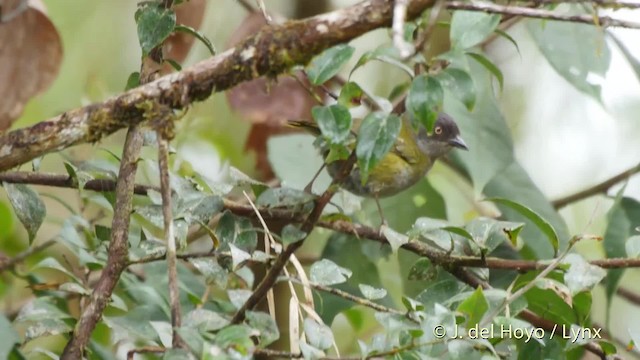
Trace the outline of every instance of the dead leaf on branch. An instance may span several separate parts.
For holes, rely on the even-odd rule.
[[[256,167],[262,175],[263,179],[271,179],[274,175],[267,158],[267,141],[271,136],[296,131],[284,126],[288,120],[301,119],[311,119],[311,108],[318,103],[309,93],[307,88],[312,88],[305,76],[300,71],[295,73],[299,81],[290,76],[282,76],[277,79],[267,79],[263,77],[250,81],[242,83],[226,92],[227,99],[232,110],[240,113],[243,118],[253,124],[245,146],[245,151],[252,151],[256,153]],[[259,11],[248,16],[231,36],[228,42],[228,47],[232,47],[248,36],[260,30],[267,23]],[[314,89],[317,94],[321,94],[320,90]]]
[[[51,84],[58,74],[62,58],[62,46],[60,37],[57,30],[46,14],[46,9],[41,0],[28,0],[26,8],[20,12],[20,8],[25,2],[18,0],[5,0],[2,4],[2,14],[17,14],[6,21],[0,24],[0,76],[0,98],[4,99],[0,103],[0,131],[7,130],[21,114],[27,101],[33,97],[45,91]]]
[[[180,4],[175,7],[176,19],[176,24],[183,25],[198,30],[203,22],[206,6],[206,0],[190,0]],[[179,63],[183,62],[187,56],[196,39],[193,35],[183,32],[175,32],[167,38],[164,43],[164,57],[175,61]],[[169,64],[165,64],[161,73],[165,74],[175,71]]]

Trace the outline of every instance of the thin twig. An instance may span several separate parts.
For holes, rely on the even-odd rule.
[[[268,13],[265,4],[263,0],[256,0],[258,6],[262,13],[265,20],[267,24],[271,24],[273,20],[272,19],[270,15]]]
[[[408,0],[395,0],[394,3],[393,15],[392,30],[393,36],[392,36],[394,45],[399,52],[400,58],[406,59],[415,53],[415,49],[413,45],[404,40],[404,31],[405,21],[408,3]]]
[[[640,172],[640,163],[632,168],[624,171],[591,187],[571,195],[552,201],[553,208],[559,209],[577,201],[599,194],[607,192],[610,188],[619,183],[628,179],[632,176]]]
[[[46,241],[41,244],[32,247],[13,257],[4,259],[0,259],[0,273],[4,272],[4,271],[13,269],[16,265],[27,259],[28,257],[32,255],[48,248],[56,243],[55,239],[51,239]]]
[[[125,142],[118,179],[115,190],[116,194],[116,199],[112,224],[112,230],[107,262],[91,295],[88,304],[80,316],[70,340],[65,347],[61,359],[66,360],[74,360],[83,358],[84,351],[89,341],[91,334],[108,303],[121,274],[126,266],[128,251],[128,241],[130,218],[135,177],[137,169],[137,162],[143,142],[142,132],[137,124],[129,128]]]
[[[586,14],[571,15],[567,14],[561,14],[557,12],[548,10],[497,4],[486,2],[447,1],[446,5],[447,9],[454,10],[458,10],[477,11],[489,13],[518,16],[529,18],[534,18],[595,25],[596,23],[604,28],[609,27],[616,27],[640,29],[640,23],[636,22],[618,19],[607,16],[597,16]]]
[[[247,12],[252,13],[256,12],[257,11],[251,3],[250,4],[248,0],[237,0],[238,2]]]
[[[539,5],[569,4],[575,3],[576,4],[590,4],[598,7],[618,9],[622,8],[631,9],[636,9],[640,8],[640,2],[635,1],[615,0],[533,0],[533,2]],[[526,0],[517,0],[516,2],[530,2],[532,1]]]
[[[636,305],[640,305],[640,294],[634,292],[626,288],[622,287],[618,287],[616,291],[616,294],[622,298]]]
[[[538,274],[537,274],[535,278],[520,288],[516,292],[507,295],[501,305],[496,307],[493,312],[486,316],[479,326],[484,327],[516,300],[523,296],[528,291],[532,288],[537,285],[537,281],[544,278],[560,265],[563,260],[569,253],[573,246],[577,242],[577,238],[575,238],[570,240],[566,249],[558,257],[554,259],[552,263]]]
[[[52,186],[50,187],[72,188],[76,189],[80,186],[69,175],[35,172],[10,171],[0,172],[0,182]],[[93,179],[88,181],[84,185],[82,189],[100,192],[110,192],[115,190],[116,184],[115,180],[105,179]],[[134,193],[140,195],[146,195],[149,189],[159,191],[159,188],[153,186],[136,184],[134,188]]]
[[[424,30],[419,33],[417,38],[415,42],[415,53],[419,53],[424,50],[425,46],[434,30],[436,26],[438,18],[441,12],[444,7],[445,0],[437,0],[435,4],[432,8],[427,25]]]
[[[179,286],[177,272],[176,244],[174,232],[172,209],[171,188],[169,176],[168,165],[169,150],[168,141],[161,131],[157,131],[159,164],[164,232],[165,239],[167,248],[166,255],[168,275],[168,282],[171,313],[172,335],[172,346],[175,348],[182,347],[183,343],[177,332],[181,325],[181,314],[179,292]]]
[[[347,292],[320,284],[311,282],[309,282],[308,286],[314,289],[321,291],[326,292],[363,306],[368,307],[377,311],[391,313],[399,315],[406,315],[406,312],[392,308],[387,307],[376,303],[367,299],[353,295]],[[293,281],[304,285],[302,281],[298,278],[286,278],[287,281]]]

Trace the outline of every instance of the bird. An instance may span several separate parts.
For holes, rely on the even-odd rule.
[[[440,112],[430,133],[420,124],[416,130],[407,114],[402,117],[400,130],[395,143],[387,154],[370,170],[366,183],[362,183],[360,170],[356,164],[346,178],[341,182],[340,186],[347,191],[356,195],[374,199],[378,208],[383,226],[386,222],[378,199],[392,196],[407,189],[415,184],[426,175],[436,161],[454,149],[468,150],[468,146],[463,139],[456,123],[452,117],[444,112]],[[302,128],[315,136],[320,136],[321,132],[317,124],[309,121],[289,121],[290,126]],[[328,173],[334,179],[339,172],[344,161],[340,160],[327,164]],[[354,119],[352,132],[357,133],[361,120]],[[321,151],[325,159],[329,152],[328,148],[321,146]],[[305,189],[309,191],[315,177]]]

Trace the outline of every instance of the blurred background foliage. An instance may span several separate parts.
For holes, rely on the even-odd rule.
[[[616,193],[640,200],[640,176],[610,188],[607,195],[596,195],[554,211],[549,202],[589,187],[640,163],[640,123],[637,118],[640,108],[640,45],[637,30],[609,29],[624,47],[623,51],[601,28],[523,20],[507,29],[517,46],[499,35],[482,47],[504,76],[503,90],[489,72],[476,63],[469,61],[477,92],[476,109],[470,114],[450,93],[445,96],[445,110],[455,117],[470,148],[468,154],[457,154],[450,160],[466,169],[473,184],[440,161],[416,187],[382,202],[390,225],[398,231],[407,231],[419,216],[446,219],[459,226],[478,216],[498,215],[499,209],[481,200],[486,196],[506,197],[529,205],[549,220],[566,242],[569,234],[588,233],[604,235],[609,224],[621,218],[610,215]],[[44,3],[63,40],[64,56],[59,75],[48,91],[30,102],[12,129],[31,125],[70,109],[105,99],[122,91],[131,72],[139,70],[140,52],[134,19],[136,1],[48,1]],[[251,124],[231,109],[224,94],[218,93],[203,103],[196,103],[178,124],[177,135],[172,144],[176,151],[173,170],[187,174],[194,170],[212,182],[227,179],[230,165],[257,179],[264,175],[256,169],[256,154],[244,150]],[[345,235],[331,235],[327,230],[317,230],[298,254],[307,264],[324,257],[354,271],[352,291],[358,282],[388,289],[387,305],[400,304],[403,295],[418,296],[425,284],[405,279],[416,256],[401,252],[397,258],[375,243],[348,241]],[[322,163],[308,135],[296,134],[270,138],[267,157],[283,184],[302,189]],[[332,326],[339,346],[347,352],[357,351],[356,339],[368,336],[377,326],[366,310],[341,312],[347,305],[326,297],[322,303],[324,319]],[[89,160],[115,170],[118,164],[111,153],[120,154],[125,133],[121,132],[94,145],[81,145],[43,158],[41,170],[65,174],[63,160]],[[209,2],[201,29],[220,52],[248,13],[233,0]],[[76,190],[35,187],[44,197],[48,215],[34,242],[38,244],[62,232],[71,209],[78,212],[83,205]],[[381,62],[371,62],[355,72],[351,79],[376,96],[387,96],[399,82],[411,80],[402,70]],[[14,215],[3,191],[0,206],[0,252],[12,257],[29,246],[27,235]],[[636,306],[614,295],[607,329],[615,336],[628,342],[628,330],[640,332],[640,313]],[[6,314],[15,314],[35,293],[20,276],[0,274],[0,308]],[[389,43],[389,29],[373,31],[351,42],[356,51],[342,73],[347,75],[361,55],[382,43]],[[341,207],[354,210],[358,220],[376,226],[378,221],[374,203],[366,199],[362,204],[347,193],[335,197]],[[289,18],[308,11],[308,2],[292,0],[269,0],[268,9]],[[591,320],[606,325],[607,303],[604,285],[595,287]],[[33,265],[52,255],[65,264],[67,249],[58,244],[45,252],[32,257],[20,268],[25,277]],[[576,248],[587,259],[603,258],[612,253],[603,242],[583,241]],[[153,181],[155,150],[146,148],[139,181]],[[530,247],[530,255],[549,259],[552,250],[531,225],[527,237],[536,237],[541,247]],[[184,63],[185,67],[209,56],[207,48],[197,41]],[[439,27],[432,36],[434,52],[449,46],[447,27]],[[640,294],[639,275],[633,270],[625,272],[619,283]],[[38,339],[37,345],[58,352],[64,344],[60,337]],[[56,271],[36,270],[43,282],[61,281],[61,275]],[[631,236],[640,218],[627,214],[626,237]],[[616,16],[639,20],[638,12],[619,10]],[[313,188],[321,191],[329,182],[325,173]],[[109,333],[104,326],[97,330],[104,343]],[[356,1],[333,1],[329,7],[344,6]],[[158,270],[145,273],[165,276],[161,264]]]

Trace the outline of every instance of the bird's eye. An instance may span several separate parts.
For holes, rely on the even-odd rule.
[[[435,126],[434,132],[437,136],[438,135],[442,134],[443,130],[442,127],[438,126],[436,128]]]

